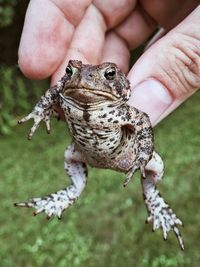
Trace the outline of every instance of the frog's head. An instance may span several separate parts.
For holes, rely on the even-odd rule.
[[[73,98],[81,102],[90,102],[107,101],[105,100],[113,101],[121,99],[121,100],[126,101],[130,98],[130,84],[124,73],[113,63],[104,63],[97,65],[84,64],[80,61],[74,60],[70,60],[66,68],[66,72],[63,78],[64,83],[63,90],[63,95],[69,97]]]

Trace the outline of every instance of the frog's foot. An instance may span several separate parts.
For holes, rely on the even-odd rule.
[[[159,228],[162,228],[164,240],[168,239],[167,238],[167,235],[170,230],[173,230],[177,238],[179,243],[182,250],[184,250],[184,245],[182,237],[180,232],[178,228],[178,225],[183,225],[182,222],[176,215],[170,207],[159,194],[158,190],[155,190],[151,195],[146,198],[146,195],[145,198],[145,203],[147,207],[148,213],[149,215],[146,221],[147,223],[151,222],[153,225],[153,231],[154,231]]]
[[[128,171],[127,175],[124,181],[123,186],[126,187],[130,181],[131,181],[133,176],[136,171],[137,171],[138,167],[136,165],[129,171]]]
[[[164,201],[156,187],[156,183],[161,180],[164,172],[164,166],[161,157],[154,151],[151,159],[145,167],[145,179],[143,176],[141,180],[142,182],[144,198],[147,209],[149,215],[146,222],[152,222],[153,226],[153,231],[161,227],[163,231],[163,236],[166,241],[169,230],[173,230],[176,235],[182,250],[184,249],[184,245],[182,237],[180,232],[178,228],[179,225],[183,225],[181,221],[172,210],[168,204]]]
[[[127,175],[124,181],[123,186],[126,187],[130,181],[131,181],[133,176],[138,169],[140,169],[142,176],[145,177],[145,163],[144,163],[140,165],[138,164],[134,165],[127,173]]]
[[[15,203],[15,206],[22,207],[35,208],[35,212],[32,214],[36,215],[42,212],[44,212],[47,216],[48,219],[52,216],[58,217],[60,219],[63,212],[66,209],[72,204],[74,203],[77,198],[77,194],[73,189],[72,191],[72,186],[67,188],[66,188],[48,196],[41,198],[34,198],[27,201],[28,202]]]
[[[50,133],[50,120],[51,110],[49,110],[41,112],[41,110],[35,109],[32,112],[17,122],[20,124],[25,122],[31,119],[35,120],[34,121],[34,123],[28,135],[28,139],[30,140],[35,132],[39,126],[39,125],[42,120],[44,121],[46,125],[47,133]]]
[[[60,219],[64,210],[74,203],[79,196],[80,196],[86,185],[87,167],[85,163],[81,162],[82,158],[82,154],[75,150],[74,143],[66,149],[65,154],[65,164],[64,162],[65,169],[69,176],[72,182],[72,184],[64,189],[45,197],[41,198],[33,198],[26,202],[16,203],[15,206],[22,207],[35,208],[34,216],[43,211],[47,216],[48,219],[52,216],[56,216]]]

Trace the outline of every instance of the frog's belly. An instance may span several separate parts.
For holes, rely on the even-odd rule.
[[[130,151],[128,152],[121,151],[120,150],[119,155],[112,155],[112,154],[108,156],[100,155],[94,155],[84,154],[84,151],[83,153],[85,157],[86,163],[93,167],[101,168],[106,169],[110,169],[126,173],[127,172],[133,167],[135,163],[136,155]]]
[[[134,137],[132,134],[130,138],[127,138],[127,134],[120,129],[122,128],[111,130],[98,130],[80,127],[76,125],[73,129],[74,130],[70,129],[70,131],[76,131],[76,134],[72,133],[76,149],[81,152],[84,158],[85,162],[91,166],[101,168],[106,168],[113,169],[119,171],[125,172],[129,170],[133,165],[135,160],[134,141]]]
[[[73,126],[73,127],[70,131],[73,137],[73,139],[78,148],[86,155],[90,155],[92,157],[98,158],[106,156],[108,157],[112,151],[116,149],[120,144],[120,143],[122,136],[121,128],[113,130],[103,130],[80,127],[76,125],[77,126]]]

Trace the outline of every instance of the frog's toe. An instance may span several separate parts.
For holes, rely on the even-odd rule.
[[[35,198],[31,199],[25,202],[15,203],[14,205],[18,207],[24,207],[31,208],[35,208],[35,212],[34,210],[33,214],[35,216],[40,213],[44,211],[45,209],[44,203],[41,202],[45,202],[40,198]]]
[[[55,200],[52,195],[42,198],[35,198],[31,199],[28,201],[27,202],[15,203],[15,206],[22,207],[34,208],[35,210],[33,214],[35,216],[40,213],[44,212],[46,214],[47,218],[48,219],[53,216],[57,217],[60,219],[64,210],[69,206],[69,202],[64,201],[64,202],[61,200]]]
[[[163,237],[165,241],[167,239],[167,235],[170,230],[173,230],[177,238],[179,243],[182,250],[184,250],[184,245],[182,237],[180,232],[178,228],[178,225],[183,225],[182,221],[179,219],[170,207],[166,208],[162,211],[161,219],[160,217],[160,222],[163,232]]]
[[[21,119],[19,121],[18,119],[18,124],[21,124],[31,119],[32,118],[31,113]]]
[[[126,187],[131,180],[133,176],[138,169],[138,166],[136,165],[135,164],[131,170],[127,172],[127,175],[124,181],[123,186]]]
[[[146,221],[147,223],[152,222],[153,224],[153,228],[152,230],[154,231],[159,228],[162,228],[164,241],[165,240],[167,239],[168,232],[171,230],[173,230],[177,238],[179,243],[182,250],[184,250],[184,245],[182,237],[180,232],[178,228],[178,225],[183,225],[181,220],[180,220],[169,206],[165,203],[166,204],[162,207],[157,205],[150,211],[150,215],[148,217]]]

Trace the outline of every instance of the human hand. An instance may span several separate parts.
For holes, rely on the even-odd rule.
[[[194,0],[185,0],[183,4],[180,0],[167,1],[155,1],[141,0],[140,2],[127,0],[117,1],[83,0],[78,2],[70,0],[48,0],[44,1],[32,0],[29,5],[19,49],[19,65],[25,75],[31,78],[40,79],[52,75],[52,83],[56,82],[62,75],[69,59],[77,59],[94,64],[107,61],[114,62],[127,73],[130,55],[130,51],[145,41],[156,28],[158,24],[164,27],[169,33],[153,44],[142,56],[130,71],[128,76],[134,89],[129,104],[140,108],[148,113],[154,125],[169,113],[194,92],[200,85],[200,63],[199,59],[200,35],[199,27],[200,17],[200,6],[193,11],[200,1]],[[175,27],[181,20],[182,23]]]
[[[195,10],[165,35],[150,46],[131,69],[128,76],[134,89],[129,104],[145,111],[150,117],[152,124],[155,125],[175,109],[195,92],[200,86],[200,13],[200,5]],[[165,26],[166,29],[173,27],[173,24],[170,25],[171,16],[168,16],[169,21],[162,21],[162,16],[160,19],[161,25]],[[158,17],[162,15],[157,12]],[[181,1],[173,1],[177,3]],[[177,11],[177,13],[177,19],[179,16]]]

